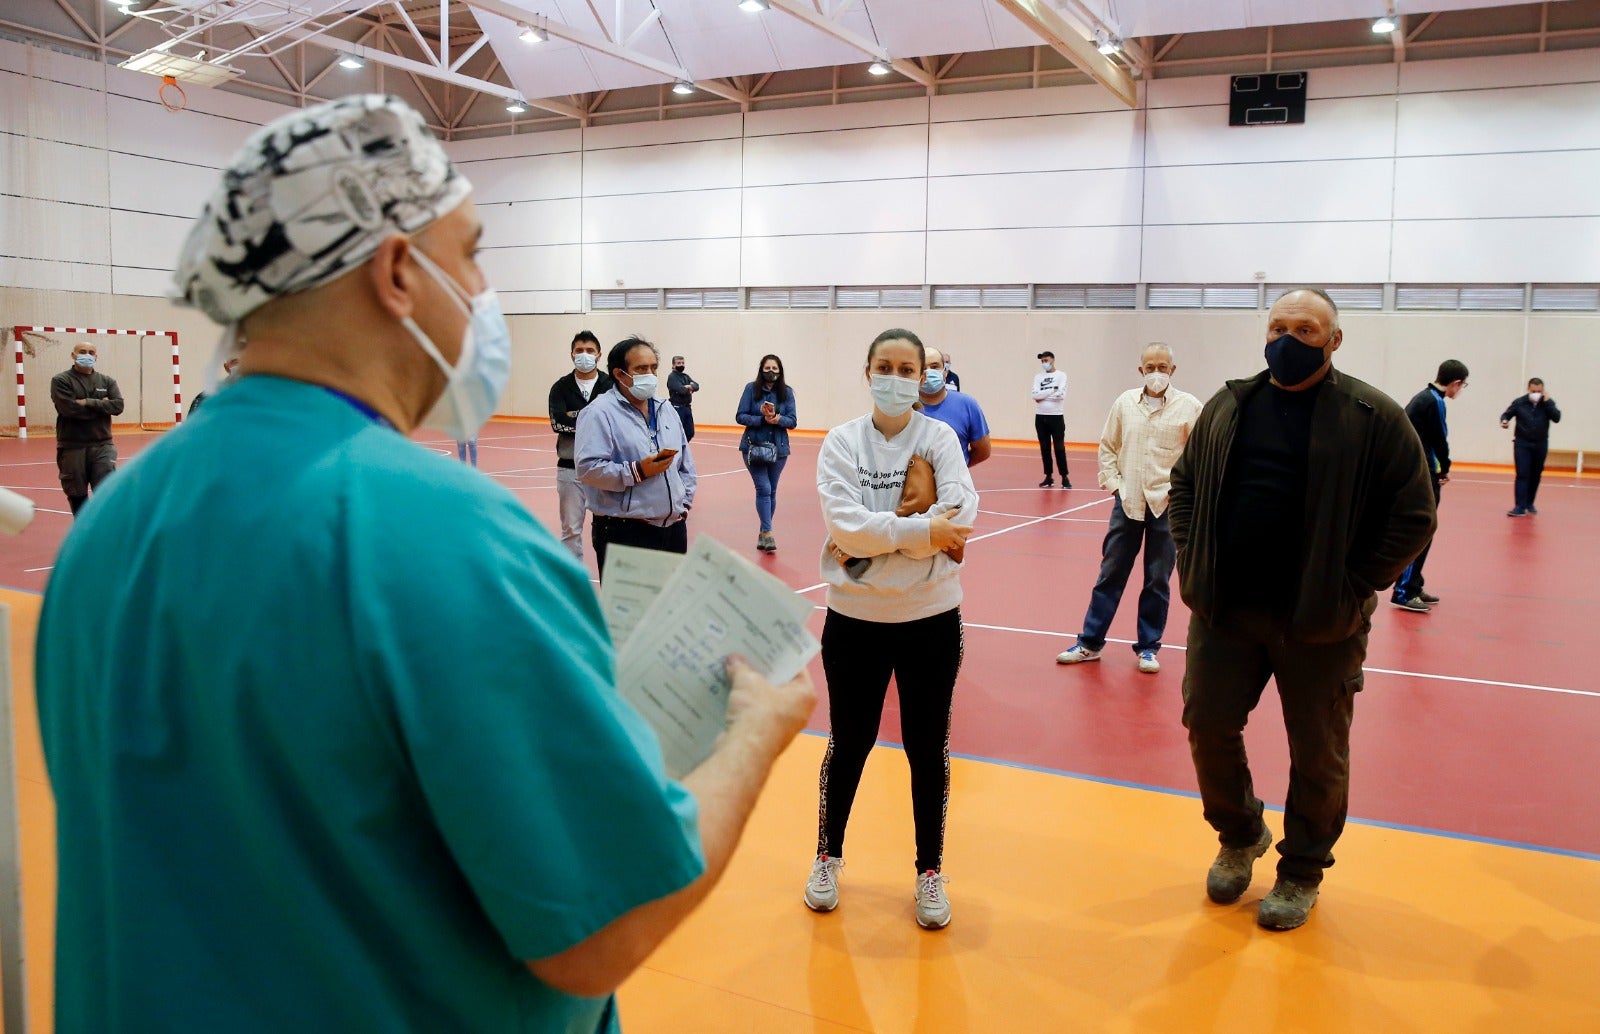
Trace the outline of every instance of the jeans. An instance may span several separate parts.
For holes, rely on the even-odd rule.
[[[586,509],[586,499],[574,468],[557,467],[557,488],[559,504],[562,543],[582,562],[583,556],[583,522]]]
[[[1548,442],[1516,440],[1514,444],[1515,478],[1515,509],[1526,510],[1534,506],[1548,451]]]
[[[1142,543],[1144,551],[1144,583],[1139,597],[1137,639],[1133,647],[1136,653],[1159,649],[1169,610],[1171,576],[1175,565],[1176,553],[1167,513],[1155,516],[1146,511],[1146,521],[1136,521],[1126,516],[1119,494],[1114,495],[1109,527],[1102,546],[1102,562],[1079,638],[1079,644],[1096,651],[1103,649],[1108,628],[1117,610]]]
[[[787,457],[780,457],[774,464],[750,464],[746,453],[746,465],[755,487],[756,497],[756,506],[761,532],[770,532],[776,505],[776,493],[780,477],[787,461]]]
[[[1407,567],[1398,578],[1393,589],[1392,599],[1398,603],[1420,596],[1424,587],[1423,568],[1431,550],[1432,536],[1417,557]],[[1441,482],[1438,476],[1433,476],[1432,481],[1436,510],[1441,499]]]
[[[470,453],[470,462],[473,467],[478,467],[478,442],[477,438],[456,442],[458,458],[460,462],[467,462]]]
[[[1052,449],[1056,466],[1059,467],[1063,486],[1070,486],[1064,443],[1064,415],[1035,415],[1035,425],[1045,478],[1052,478]]]
[[[1287,640],[1287,615],[1264,610],[1225,612],[1213,623],[1191,615],[1183,690],[1183,714],[1205,814],[1224,847],[1239,848],[1257,843],[1262,826],[1263,803],[1254,793],[1242,731],[1269,678],[1276,680],[1290,749],[1290,770],[1277,875],[1315,886],[1321,882],[1323,870],[1335,863],[1331,852],[1347,817],[1350,760],[1349,741],[1355,693],[1361,689],[1368,630],[1335,643],[1307,643]]]
[[[959,608],[909,623],[878,623],[851,618],[828,609],[821,640],[829,710],[830,736],[819,774],[819,853],[843,858],[845,831],[866,761],[877,739],[890,676],[894,676],[900,708],[901,735],[910,772],[918,872],[940,871],[950,779],[949,737],[954,689],[964,652],[962,626]]]
[[[679,418],[684,430],[685,442],[692,441],[695,435],[695,429],[691,406],[672,405]]]

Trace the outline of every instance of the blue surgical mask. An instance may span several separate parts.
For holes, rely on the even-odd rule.
[[[654,397],[658,387],[658,379],[656,374],[638,374],[631,377],[632,382],[628,389],[633,398],[640,401],[644,401]]]
[[[1278,384],[1285,387],[1293,387],[1304,382],[1321,369],[1328,358],[1322,349],[1307,345],[1292,334],[1285,333],[1265,345],[1265,357],[1269,371]]]
[[[510,354],[510,333],[493,288],[472,297],[418,248],[411,252],[430,275],[441,284],[469,317],[456,364],[452,368],[413,319],[408,316],[402,323],[447,377],[445,390],[423,421],[423,425],[443,432],[459,442],[475,438],[494,412],[509,380]]]
[[[91,369],[96,365],[97,359],[95,355],[90,353],[83,353],[74,357],[74,362],[79,366],[85,369]]]
[[[925,395],[937,395],[945,387],[944,371],[936,369],[928,369],[924,375],[924,379],[920,388],[920,392]]]
[[[577,371],[586,373],[591,372],[596,368],[598,361],[598,357],[592,354],[586,353],[579,353],[573,356],[573,365]]]
[[[877,408],[886,416],[897,417],[907,412],[918,399],[920,381],[889,375],[881,375],[873,374],[870,380],[872,397]]]

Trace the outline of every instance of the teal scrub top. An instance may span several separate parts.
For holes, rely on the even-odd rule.
[[[328,390],[288,380],[250,376],[211,397],[202,411],[108,478],[63,545],[44,600],[37,649],[38,712],[58,813],[57,1031],[397,1032],[616,1031],[615,1000],[573,998],[538,981],[522,963],[560,953],[636,906],[680,890],[703,872],[694,798],[665,776],[655,736],[613,688],[613,654],[585,570],[501,487],[472,469],[422,448]]]

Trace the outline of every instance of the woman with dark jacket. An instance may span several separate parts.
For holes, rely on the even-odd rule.
[[[755,487],[757,512],[760,522],[757,549],[770,554],[777,549],[772,529],[778,483],[790,452],[788,430],[796,426],[796,412],[793,392],[786,383],[781,359],[772,353],[762,357],[756,379],[745,386],[736,415],[736,421],[745,428],[740,444],[740,450]]]

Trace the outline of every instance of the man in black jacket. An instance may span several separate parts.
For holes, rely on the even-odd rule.
[[[1407,417],[1422,443],[1430,474],[1436,508],[1440,501],[1442,484],[1449,480],[1450,461],[1445,401],[1456,398],[1467,383],[1468,369],[1464,363],[1452,359],[1441,362],[1435,381],[1416,394],[1404,408]],[[1427,613],[1440,598],[1424,591],[1423,569],[1431,548],[1431,536],[1429,542],[1396,581],[1391,598],[1392,604],[1404,610]]]
[[[581,562],[583,558],[582,532],[586,510],[586,503],[582,487],[577,478],[574,460],[576,420],[580,411],[611,388],[613,379],[599,367],[600,349],[598,338],[589,330],[581,330],[572,340],[570,350],[574,371],[554,381],[549,394],[549,412],[552,430],[557,434],[557,481],[562,541]]]
[[[1221,849],[1207,876],[1207,893],[1217,903],[1235,902],[1249,886],[1254,863],[1272,843],[1248,769],[1242,731],[1269,678],[1275,676],[1291,748],[1291,770],[1276,884],[1260,905],[1256,921],[1267,928],[1291,929],[1305,922],[1345,820],[1348,805],[1349,735],[1377,590],[1387,587],[1426,543],[1434,528],[1434,504],[1420,444],[1399,406],[1382,392],[1331,367],[1332,354],[1343,343],[1336,306],[1322,291],[1307,288],[1284,295],[1268,318],[1267,372],[1227,383],[1206,405],[1172,474],[1168,513],[1176,546],[1182,598],[1191,609],[1183,715],[1207,821],[1218,831]]]
[[[685,371],[685,358],[680,355],[672,356],[672,368],[667,378],[667,385],[670,402],[679,417],[684,428],[686,441],[692,441],[695,433],[692,411],[693,396],[701,387]]]
[[[1514,447],[1515,477],[1515,506],[1506,514],[1512,518],[1538,513],[1534,504],[1548,450],[1549,424],[1561,421],[1561,413],[1551,397],[1546,394],[1544,382],[1539,378],[1530,378],[1527,393],[1513,400],[1502,415],[1500,425],[1504,429],[1515,419]]]
[[[73,347],[73,366],[51,378],[51,397],[56,411],[57,463],[60,480],[72,513],[75,517],[90,495],[116,468],[116,451],[111,432],[111,418],[124,412],[124,400],[115,379],[94,370],[98,358],[96,345],[83,342]]]

